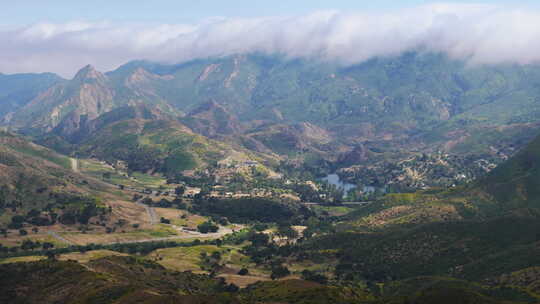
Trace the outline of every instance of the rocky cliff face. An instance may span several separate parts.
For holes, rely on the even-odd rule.
[[[53,86],[35,98],[20,111],[15,114],[13,118],[13,122],[20,127],[32,129],[38,132],[49,132],[55,129],[60,133],[68,135],[78,130],[84,121],[95,119],[101,114],[109,111],[113,108],[114,90],[109,87],[107,83],[107,77],[103,74],[95,70],[92,66],[88,65],[79,71],[71,81]]]

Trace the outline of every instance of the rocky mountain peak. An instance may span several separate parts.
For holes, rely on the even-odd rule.
[[[77,72],[73,80],[77,80],[82,81],[93,79],[102,81],[105,80],[105,75],[102,73],[96,70],[92,65],[88,64]]]

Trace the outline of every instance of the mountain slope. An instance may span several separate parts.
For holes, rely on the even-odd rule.
[[[9,114],[15,112],[25,105],[43,91],[56,84],[64,80],[60,77],[52,73],[34,74],[23,74],[5,75],[0,73],[0,117],[5,116],[2,123],[9,123],[10,120],[13,114]]]
[[[22,222],[12,220],[17,215],[23,216],[23,221],[38,225],[49,225],[59,220],[65,224],[86,223],[90,217],[106,212],[105,206],[100,198],[102,192],[109,190],[107,186],[93,180],[72,172],[70,159],[45,148],[31,143],[9,133],[1,132],[0,140],[0,223],[5,225],[11,222],[11,228],[18,228]]]
[[[51,132],[65,136],[70,136],[87,122],[120,106],[132,103],[137,103],[142,101],[153,104],[161,104],[163,109],[171,110],[161,99],[143,86],[147,73],[139,69],[132,74],[126,76],[125,82],[118,84],[115,79],[111,79],[104,74],[97,71],[92,65],[87,65],[78,72],[72,80],[55,85],[44,91],[21,109],[14,114],[11,122],[11,126],[24,130],[29,133],[40,134]]]
[[[74,136],[61,138],[55,137],[43,139],[51,144],[68,146],[71,152],[82,156],[99,158],[110,163],[121,161],[125,162],[129,170],[145,172],[160,172],[170,177],[179,175],[184,171],[206,168],[210,166],[216,166],[217,162],[226,158],[233,154],[246,160],[262,160],[263,155],[251,152],[240,147],[210,139],[195,133],[179,121],[175,117],[162,112],[157,107],[140,104],[119,107],[85,124]]]
[[[504,205],[508,208],[540,208],[540,137],[536,137],[526,148],[519,152],[512,158],[495,169],[488,175],[477,183],[474,187],[489,194],[492,199]]]
[[[358,178],[366,168],[383,177],[377,181],[395,180],[387,161],[398,162],[413,159],[411,171],[420,172],[423,166],[436,171],[427,178],[435,180],[427,186],[457,184],[462,176],[470,173],[450,167],[414,162],[422,153],[436,154],[441,150],[457,161],[457,168],[463,163],[487,162],[491,168],[509,157],[535,136],[540,127],[540,67],[533,65],[468,66],[441,54],[412,52],[393,57],[376,58],[360,64],[346,67],[327,62],[254,54],[202,59],[174,65],[135,61],[103,74],[88,66],[82,69],[73,80],[58,83],[9,116],[10,126],[32,135],[56,135],[73,143],[102,115],[115,109],[140,103],[157,107],[162,112],[180,118],[181,124],[190,128],[194,133],[233,145],[259,152],[292,158],[297,162],[321,162],[334,169],[345,169],[350,182],[373,186],[373,178],[364,179]],[[427,183],[413,178],[399,187],[418,189]],[[485,173],[475,168],[473,178]],[[74,150],[63,146],[61,152]],[[411,175],[404,171],[398,175]]]

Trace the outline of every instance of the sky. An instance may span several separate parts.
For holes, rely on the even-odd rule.
[[[202,19],[214,17],[252,17],[269,16],[300,15],[319,10],[363,11],[370,10],[392,10],[429,4],[437,2],[426,0],[293,0],[276,0],[272,1],[256,0],[187,0],[102,0],[84,1],[62,0],[23,0],[19,1],[5,0],[0,0],[10,4],[2,6],[0,25],[20,25],[46,21],[51,22],[66,22],[76,20],[99,21],[105,20],[121,22],[190,23],[197,22]],[[530,6],[540,6],[539,1],[535,0],[478,0],[473,3]],[[455,3],[471,3],[471,1],[451,1]]]
[[[306,57],[322,60],[330,60],[346,65],[355,64],[377,56],[392,56],[409,50],[420,49],[445,53],[449,56],[479,64],[513,63],[526,64],[540,62],[540,1],[464,1],[442,2],[415,0],[388,0],[368,1],[354,0],[332,1],[310,0],[276,1],[216,0],[181,1],[165,0],[144,1],[108,0],[81,1],[53,0],[5,1],[0,12],[0,73],[41,72],[55,72],[69,79],[82,65],[91,64],[104,71],[113,69],[131,60],[144,59],[162,62],[175,63],[202,57],[222,56],[250,52],[277,53],[292,57]]]

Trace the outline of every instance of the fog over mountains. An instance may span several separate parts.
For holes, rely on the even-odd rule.
[[[356,64],[377,56],[397,55],[405,51],[420,50],[445,53],[453,58],[465,60],[472,64],[517,63],[524,64],[537,62],[540,58],[540,25],[540,12],[526,8],[491,5],[461,4],[433,4],[418,7],[387,12],[368,12],[321,11],[301,16],[269,16],[254,18],[210,18],[194,24],[147,24],[75,21],[66,23],[54,23],[44,22],[0,31],[0,40],[5,41],[0,47],[0,70],[4,73],[37,72],[56,72],[70,79],[83,64],[92,63],[100,70],[111,70],[130,60],[145,59],[170,63],[177,63],[194,59],[255,52],[284,55],[291,58],[304,57],[333,61],[346,65]]]

